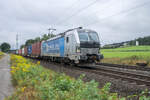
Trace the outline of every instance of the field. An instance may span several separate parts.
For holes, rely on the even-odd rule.
[[[120,52],[118,51],[123,52],[130,52],[143,51],[149,51],[150,53],[150,46],[125,46],[127,47],[123,47],[112,49],[102,49],[102,51],[109,52],[113,52],[111,51],[116,52]]]
[[[150,65],[150,46],[129,46],[131,47],[126,47],[111,49],[102,49],[101,51],[104,56],[104,59],[101,61],[107,63],[124,64],[131,65],[136,65],[136,63],[147,63],[149,67]]]

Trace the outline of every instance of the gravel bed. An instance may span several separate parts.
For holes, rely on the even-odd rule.
[[[113,67],[106,66],[100,65],[95,65],[98,67],[96,68],[101,67],[106,67],[110,69],[117,69],[117,70],[131,72],[137,74],[142,74],[150,76],[150,71],[145,71],[133,69],[121,68],[115,67],[117,68]]]
[[[143,85],[137,85],[137,84],[132,82],[132,83],[125,81],[124,81],[120,79],[116,79],[101,75],[96,74],[89,72],[84,71],[84,68],[83,70],[79,70],[71,67],[72,66],[66,65],[62,65],[55,63],[56,64],[52,63],[43,62],[42,60],[41,65],[43,65],[45,67],[50,69],[56,72],[61,73],[65,73],[65,74],[75,78],[78,78],[80,75],[85,74],[85,77],[82,79],[86,82],[93,80],[94,80],[99,83],[99,88],[101,88],[108,82],[112,83],[111,84],[111,90],[109,91],[113,92],[117,92],[120,96],[126,96],[134,94],[138,94],[142,92],[141,91],[145,90],[146,88],[150,88]]]

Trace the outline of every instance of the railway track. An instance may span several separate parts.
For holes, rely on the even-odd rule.
[[[110,69],[106,67],[101,67],[103,66],[99,67],[94,67],[92,68],[91,66],[90,70],[88,69],[86,69],[86,70],[99,75],[109,76],[109,77],[117,79],[122,79],[120,80],[136,83],[137,85],[141,85],[150,86],[150,76],[148,75],[141,74],[137,73],[128,72],[124,70],[113,69],[113,68]]]
[[[134,83],[138,85],[142,85],[145,86],[150,87],[150,76],[148,75],[143,74],[139,73],[127,72],[129,71],[123,69],[130,69],[132,70],[133,69],[139,70],[141,69],[137,67],[135,68],[129,68],[129,66],[126,68],[123,64],[122,68],[121,65],[116,66],[118,67],[114,66],[107,66],[105,65],[101,66],[101,64],[99,64],[95,66],[85,66],[79,67],[73,66],[71,67],[68,65],[62,66],[68,68],[72,70],[77,70],[93,73],[99,75],[107,76],[111,78],[117,79],[121,79],[122,81],[126,81],[132,83]],[[61,65],[61,66],[63,65],[56,63],[52,63],[54,64]],[[141,70],[144,71],[145,71],[145,69]],[[121,68],[119,69],[116,68]],[[45,60],[44,62],[46,62]],[[132,67],[131,65],[130,67]],[[147,69],[146,71],[148,71]]]
[[[122,65],[117,64],[103,63],[97,63],[97,65],[102,65],[108,67],[106,66],[113,67],[121,68],[128,69],[136,70],[145,71],[150,71],[150,68],[142,66],[136,66]]]

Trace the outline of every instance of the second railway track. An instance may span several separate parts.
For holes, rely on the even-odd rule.
[[[148,67],[140,66],[136,66],[122,65],[117,64],[103,63],[97,63],[97,65],[107,66],[106,67],[108,66],[111,67],[113,67],[121,68],[134,70],[146,71],[150,71],[150,68]]]
[[[130,72],[125,71],[127,70],[123,70],[113,69],[114,68],[109,69],[108,67],[104,67],[101,66],[97,67],[92,67],[94,68],[91,67],[90,69],[86,69],[86,70],[96,74],[101,75],[107,76],[118,79],[118,78],[123,80],[124,81],[134,82],[138,85],[143,85],[150,86],[150,76],[143,74],[136,73]]]

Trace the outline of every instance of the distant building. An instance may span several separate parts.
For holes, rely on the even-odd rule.
[[[123,45],[126,46],[129,44],[126,42],[124,42]]]
[[[139,46],[139,41],[136,41],[136,46]]]

